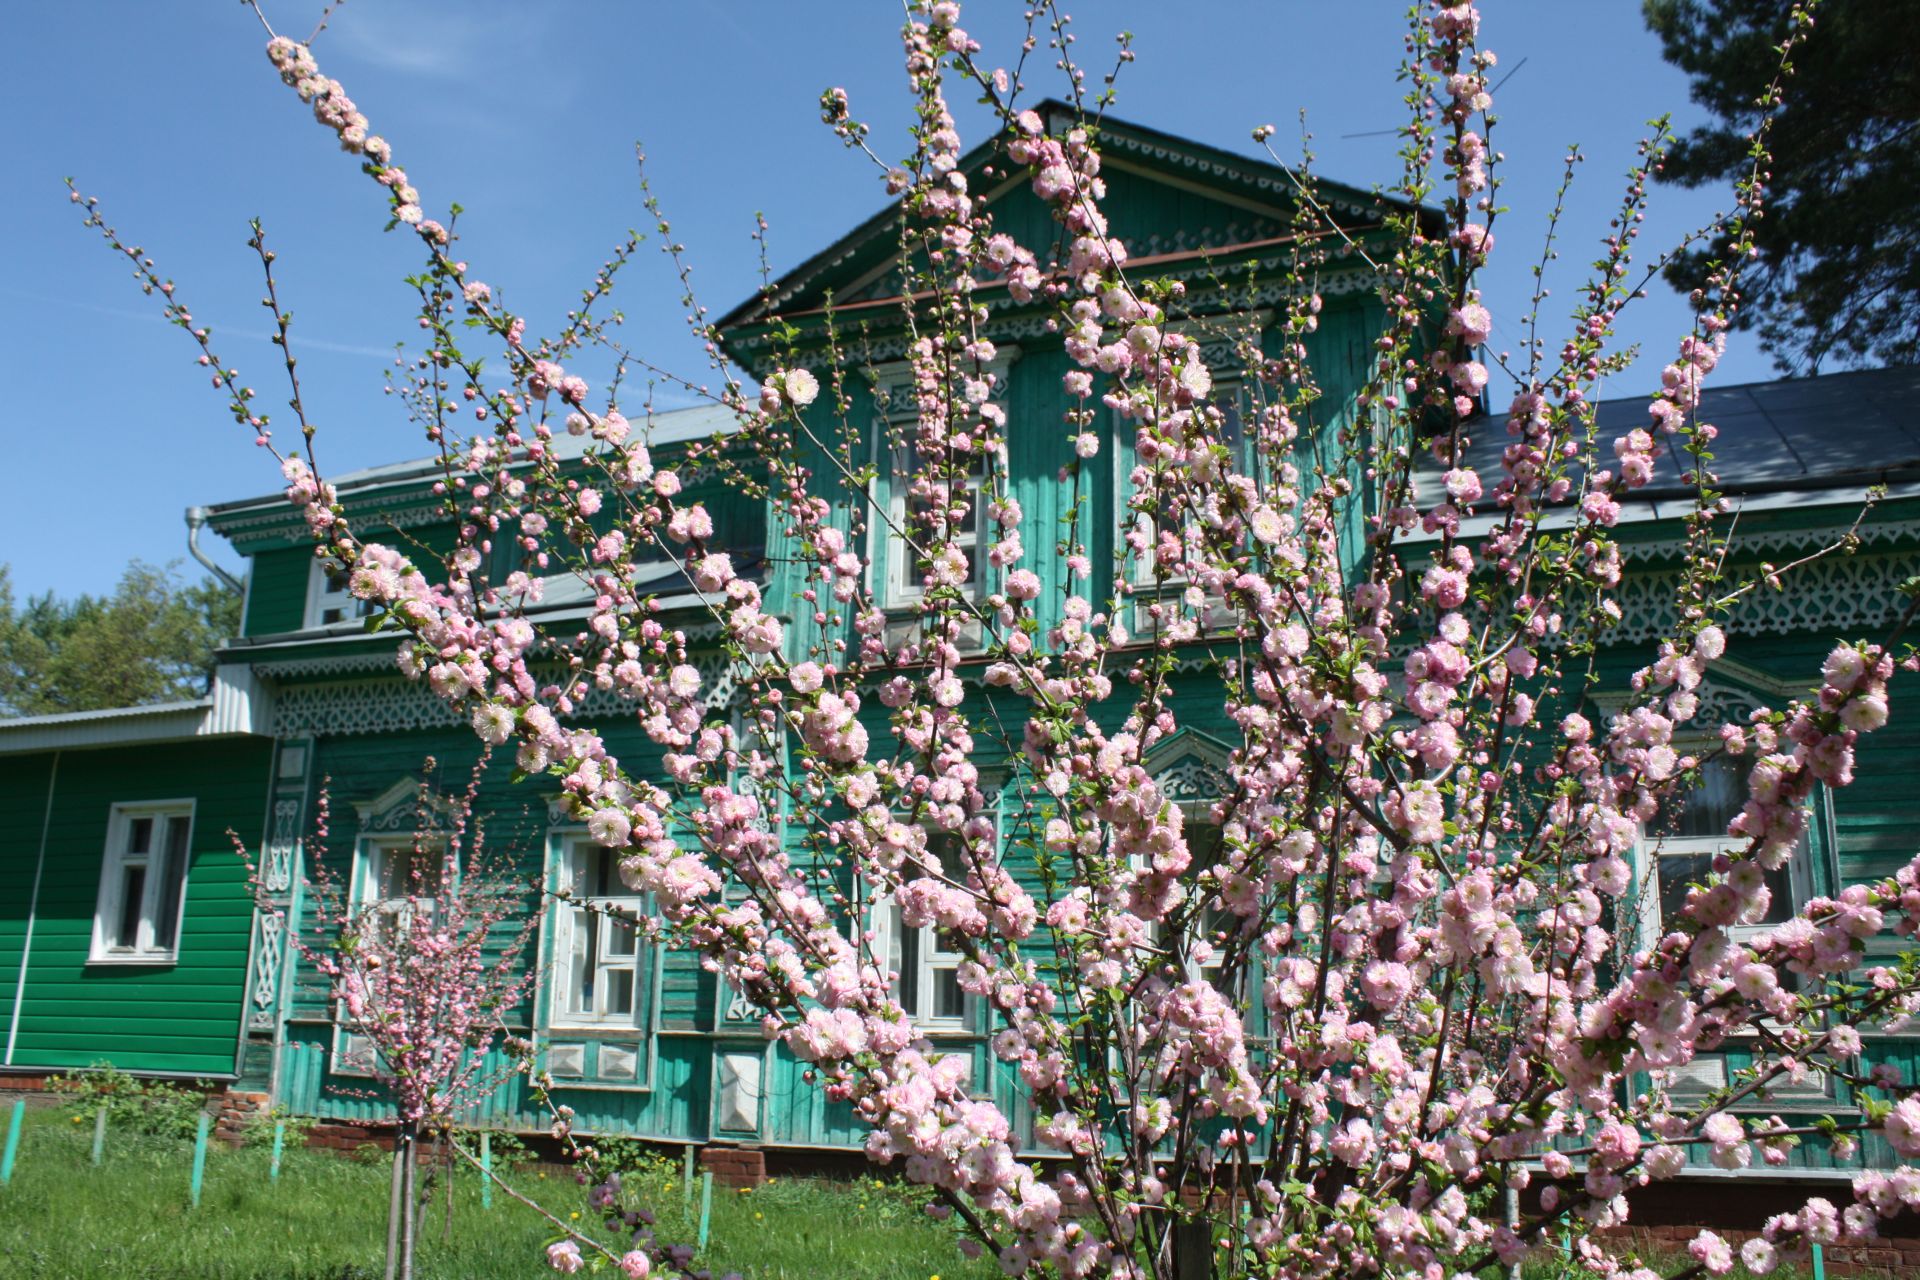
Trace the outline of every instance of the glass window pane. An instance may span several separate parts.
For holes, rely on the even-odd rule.
[[[1681,919],[1690,885],[1703,882],[1711,875],[1713,855],[1709,853],[1691,854],[1661,855],[1659,867],[1660,913],[1663,928],[1670,928]]]
[[[942,873],[950,879],[963,883],[966,875],[966,860],[963,841],[959,833],[950,831],[929,832],[927,845],[929,857],[937,863]]]
[[[931,971],[934,1007],[931,1016],[940,1019],[960,1019],[964,1013],[964,994],[960,988],[955,969],[941,968]]]
[[[127,865],[123,870],[122,890],[116,933],[110,944],[120,948],[132,948],[137,945],[139,928],[143,910],[147,870],[143,862]]]
[[[175,947],[181,900],[185,880],[189,870],[190,852],[188,847],[189,819],[183,815],[166,818],[163,859],[157,873],[160,877],[160,896],[154,920],[153,947],[163,950],[171,950]]]
[[[603,941],[605,955],[610,958],[617,957],[630,958],[635,955],[635,930],[622,921],[603,915],[602,920],[604,930]]]
[[[1728,822],[1743,808],[1747,799],[1747,771],[1749,762],[1742,758],[1717,754],[1701,764],[1699,784],[1690,791],[1673,797],[1663,806],[1653,829],[1658,834],[1686,838],[1708,838],[1723,835]]]
[[[921,947],[919,930],[906,928],[901,922],[898,906],[891,908],[893,967],[900,975],[899,999],[902,1007],[909,1016],[918,1016],[920,1008],[919,973]]]
[[[605,1012],[610,1015],[622,1015],[631,1016],[634,1006],[634,991],[635,973],[630,967],[604,970],[607,994]]]
[[[443,866],[443,852],[437,847],[392,846],[382,851],[380,862],[379,896],[383,899],[435,896],[439,889]]]
[[[1193,865],[1197,868],[1204,868],[1216,861],[1222,840],[1221,826],[1212,823],[1189,820],[1183,827]]]
[[[595,969],[587,962],[592,921],[584,911],[576,909],[570,913],[568,971],[568,990],[567,1011],[573,1014],[592,1013],[593,1003]]]
[[[154,821],[152,817],[133,817],[128,824],[128,836],[125,851],[130,854],[147,854],[151,847],[151,838]]]

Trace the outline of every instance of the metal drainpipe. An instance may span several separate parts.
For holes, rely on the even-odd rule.
[[[205,507],[196,505],[186,509],[185,518],[188,529],[188,548],[194,559],[213,573],[231,589],[237,592],[244,589],[240,580],[209,557],[200,547],[198,541],[200,530],[208,523],[209,513]]]

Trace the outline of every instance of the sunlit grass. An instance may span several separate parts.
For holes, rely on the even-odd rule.
[[[381,1275],[389,1166],[319,1151],[289,1150],[277,1182],[269,1178],[269,1155],[263,1148],[210,1149],[201,1206],[189,1205],[192,1143],[115,1132],[99,1169],[89,1163],[92,1127],[47,1110],[30,1114],[13,1182],[0,1190],[0,1276],[8,1280],[360,1280]],[[754,1280],[983,1280],[1001,1273],[987,1262],[968,1263],[957,1253],[952,1229],[929,1220],[903,1193],[880,1183],[781,1179],[746,1194],[715,1187],[709,1250],[695,1261],[716,1277],[735,1270]],[[455,1176],[450,1233],[444,1195],[436,1195],[422,1222],[417,1274],[424,1280],[480,1280],[549,1276],[543,1249],[555,1231],[532,1211],[497,1193],[491,1210],[480,1207],[478,1174],[463,1171]],[[662,1240],[692,1242],[697,1228],[698,1194],[688,1206],[676,1174],[628,1186],[656,1216]],[[568,1175],[509,1172],[509,1182],[565,1219],[576,1212],[591,1221],[583,1190]]]

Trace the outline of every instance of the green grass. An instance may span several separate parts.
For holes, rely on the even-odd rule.
[[[90,1165],[91,1124],[71,1122],[63,1111],[31,1110],[12,1184],[0,1188],[0,1280],[376,1280],[381,1275],[389,1169],[385,1154],[369,1161],[303,1149],[287,1151],[279,1180],[270,1180],[266,1149],[210,1147],[201,1207],[189,1206],[192,1141],[112,1132],[102,1167]],[[953,1229],[928,1220],[911,1190],[877,1180],[778,1179],[747,1193],[715,1187],[709,1249],[695,1263],[717,1277],[736,1270],[751,1280],[985,1280],[1002,1274],[989,1260],[968,1263],[955,1250]],[[531,1210],[496,1192],[492,1209],[481,1209],[478,1174],[460,1171],[455,1177],[451,1239],[443,1242],[445,1199],[437,1193],[423,1224],[416,1271],[421,1280],[500,1280],[553,1276],[543,1253],[555,1230]],[[628,1176],[625,1194],[656,1214],[659,1237],[669,1243],[694,1242],[698,1205],[685,1206],[677,1169],[653,1160],[645,1176]],[[593,1222],[582,1188],[564,1173],[507,1172],[509,1183],[560,1216]],[[1588,1273],[1547,1257],[1527,1263],[1524,1280],[1577,1280]],[[1808,1271],[1784,1266],[1772,1280],[1801,1280]]]
[[[201,1207],[188,1203],[192,1142],[110,1132],[104,1165],[90,1166],[91,1126],[54,1111],[29,1111],[13,1182],[0,1189],[0,1276],[8,1280],[362,1280],[381,1275],[389,1166],[316,1151],[288,1151],[276,1183],[264,1148],[210,1148]],[[780,1179],[746,1194],[715,1187],[709,1250],[695,1261],[717,1276],[736,1270],[755,1280],[985,1280],[1001,1272],[987,1261],[967,1263],[954,1248],[954,1231],[926,1218],[907,1193],[887,1183]],[[480,1208],[478,1174],[456,1174],[451,1242],[442,1243],[445,1201],[437,1196],[424,1222],[416,1272],[422,1280],[500,1280],[552,1276],[543,1255],[554,1229],[530,1210],[497,1193],[490,1211]],[[627,1191],[656,1214],[662,1240],[693,1243],[698,1205],[686,1211],[676,1174],[628,1181]],[[584,1191],[570,1176],[510,1172],[509,1182],[563,1218],[577,1211],[590,1223]]]

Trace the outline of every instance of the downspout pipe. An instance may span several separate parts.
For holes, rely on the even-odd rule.
[[[243,591],[243,584],[239,579],[208,556],[199,545],[199,532],[209,521],[209,513],[205,507],[196,505],[186,508],[185,519],[188,530],[188,549],[194,559],[214,574],[227,586],[235,592]]]

